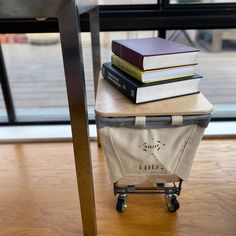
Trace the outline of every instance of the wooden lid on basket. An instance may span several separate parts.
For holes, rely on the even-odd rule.
[[[126,97],[106,81],[102,78],[100,78],[98,84],[95,108],[96,115],[104,117],[119,117],[142,116],[151,116],[174,115],[193,115],[208,114],[213,111],[213,106],[201,93],[174,98],[140,104],[135,104]]]

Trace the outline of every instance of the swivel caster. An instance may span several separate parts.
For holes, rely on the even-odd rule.
[[[126,202],[127,194],[119,194],[117,201],[116,208],[116,210],[120,213],[124,212],[127,207]]]
[[[169,211],[172,212],[176,212],[178,210],[180,206],[178,201],[176,197],[173,193],[169,191],[170,192],[166,192],[164,196],[166,203],[166,205]]]

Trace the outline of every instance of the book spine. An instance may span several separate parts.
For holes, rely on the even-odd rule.
[[[134,78],[142,82],[143,81],[142,78],[142,73],[139,71],[134,69],[132,65],[131,67],[129,64],[119,60],[115,57],[112,56],[111,60],[113,65],[114,65],[120,69]]]
[[[136,103],[136,101],[137,87],[128,81],[128,79],[124,79],[123,76],[117,73],[116,73],[109,68],[103,65],[102,70],[102,72],[103,78],[116,88],[128,98],[133,102]]]
[[[115,41],[112,41],[112,52],[116,55],[125,60],[134,65],[142,70],[144,70],[143,63],[143,56],[136,52],[122,45]]]

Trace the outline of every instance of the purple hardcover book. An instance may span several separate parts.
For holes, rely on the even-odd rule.
[[[197,64],[197,57],[198,49],[156,37],[157,38],[146,38],[134,39],[112,40],[112,52],[119,57],[123,59],[137,67],[143,70],[148,70],[164,68],[179,66]]]

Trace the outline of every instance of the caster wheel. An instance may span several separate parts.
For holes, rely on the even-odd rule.
[[[116,207],[117,212],[121,213],[124,212],[127,207],[127,205],[125,203],[126,198],[126,194],[120,194],[118,197]]]
[[[166,204],[167,207],[170,212],[176,212],[178,210],[180,206],[178,201],[175,195],[173,194],[165,194],[165,198]]]

